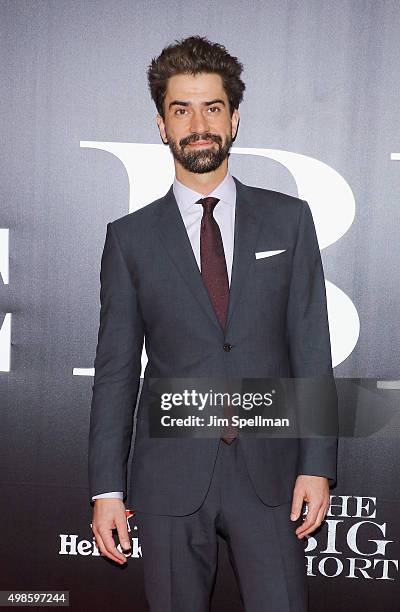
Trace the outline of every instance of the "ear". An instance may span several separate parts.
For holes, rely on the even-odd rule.
[[[164,121],[160,114],[157,114],[156,119],[157,124],[159,129],[160,135],[161,141],[162,139],[163,144],[167,145],[168,144]]]
[[[239,112],[236,108],[232,114],[231,121],[231,132],[232,140],[233,142],[236,138],[238,131],[240,120],[240,116]]]

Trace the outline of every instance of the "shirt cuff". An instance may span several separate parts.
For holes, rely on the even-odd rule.
[[[94,500],[102,498],[106,498],[123,499],[123,492],[118,491],[116,492],[109,492],[93,496],[92,495],[92,500]]]

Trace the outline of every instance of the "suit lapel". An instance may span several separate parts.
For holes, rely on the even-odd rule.
[[[224,332],[219,323],[197,264],[190,241],[171,186],[160,205],[158,211],[158,229],[162,243],[168,254],[192,293],[211,320],[221,333]],[[251,189],[233,177],[235,181],[237,193],[235,215],[234,240],[234,248],[226,331],[231,320],[233,311],[244,291],[244,285],[248,276],[248,269],[254,257],[255,246],[258,232],[261,225],[255,211],[254,196],[252,201]]]
[[[226,328],[228,328],[231,321],[233,312],[239,300],[243,295],[250,265],[254,257],[255,248],[257,237],[261,224],[256,213],[256,208],[254,200],[254,192],[248,187],[233,177],[236,185],[236,203],[235,216],[234,239],[234,247],[228,312]]]
[[[158,230],[160,235],[161,240],[168,254],[192,293],[212,321],[218,328],[221,333],[223,331],[217,318],[206,288],[203,282],[199,268],[196,261],[190,241],[171,186],[160,205],[159,210]]]

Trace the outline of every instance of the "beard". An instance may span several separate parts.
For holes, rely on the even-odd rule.
[[[169,147],[174,158],[177,161],[187,170],[194,173],[205,173],[215,171],[229,155],[229,152],[233,142],[232,138],[228,133],[223,144],[221,136],[206,133],[204,134],[193,134],[181,140],[178,145],[172,138],[167,135]],[[187,150],[186,148],[189,144],[201,140],[209,140],[217,144],[217,149],[213,143],[206,148],[196,150]]]

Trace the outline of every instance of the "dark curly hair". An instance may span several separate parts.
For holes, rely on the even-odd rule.
[[[180,74],[216,73],[221,76],[224,89],[228,97],[231,117],[234,110],[238,108],[243,98],[243,93],[246,87],[240,76],[244,67],[236,57],[231,56],[223,45],[218,43],[213,43],[206,38],[196,35],[180,40],[175,40],[175,44],[171,44],[164,48],[158,57],[152,59],[147,71],[148,83],[151,95],[159,114],[164,120],[164,103],[168,81],[170,77]]]

